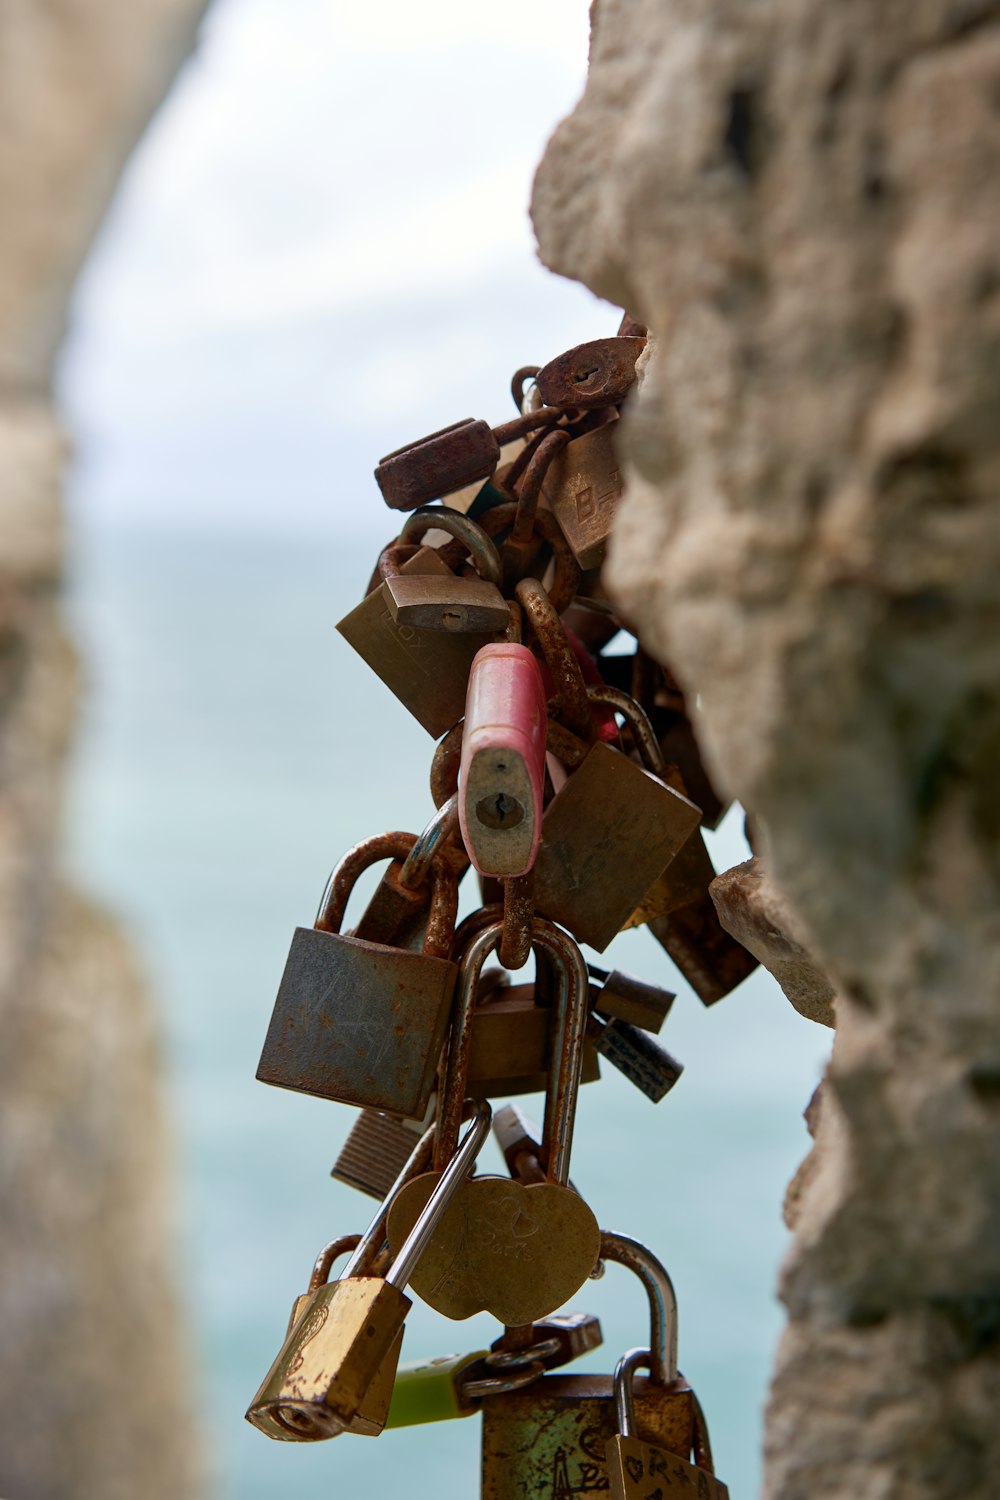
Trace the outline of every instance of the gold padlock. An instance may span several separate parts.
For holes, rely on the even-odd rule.
[[[657,1442],[638,1436],[633,1387],[635,1370],[651,1363],[650,1351],[638,1348],[626,1352],[616,1367],[613,1380],[618,1432],[605,1444],[611,1500],[649,1500],[651,1484],[658,1486],[654,1493],[663,1495],[665,1488],[674,1488],[696,1500],[729,1500],[729,1488],[715,1477],[704,1418],[696,1403],[701,1430],[697,1421],[694,1436],[696,1464]]]
[[[489,1131],[491,1112],[487,1103],[479,1102],[459,1147],[384,1276],[373,1274],[371,1267],[385,1239],[386,1218],[393,1199],[411,1177],[410,1162],[360,1240],[340,1279],[320,1286],[303,1306],[282,1348],[246,1413],[247,1419],[267,1436],[301,1441],[322,1440],[351,1429],[362,1413],[372,1435],[381,1430],[370,1394],[394,1375],[405,1317],[412,1304],[404,1289],[444,1212],[475,1161]]]

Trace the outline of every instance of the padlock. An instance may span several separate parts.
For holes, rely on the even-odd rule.
[[[612,1376],[598,1374],[546,1375],[521,1392],[500,1395],[483,1401],[481,1500],[556,1500],[609,1487],[605,1447],[617,1430]],[[650,1301],[652,1374],[635,1382],[634,1397],[639,1433],[671,1452],[686,1457],[692,1450],[695,1428],[693,1392],[676,1368],[676,1301],[668,1273],[653,1253],[628,1237],[605,1232],[601,1238],[601,1260],[622,1263],[640,1276]]]
[[[449,959],[458,894],[454,877],[443,859],[432,866],[432,900],[423,952],[394,948],[341,934],[340,929],[351,888],[361,871],[380,858],[405,856],[413,842],[412,836],[390,834],[350,850],[331,875],[314,928],[296,929],[258,1067],[257,1078],[271,1084],[411,1118],[420,1117],[427,1108],[446,1031],[458,967]]]
[[[710,895],[707,893],[696,901],[648,922],[650,931],[682,973],[705,1005],[711,1005],[728,995],[759,966],[759,960],[723,928]]]
[[[535,868],[535,904],[538,911],[599,951],[603,951],[635,909],[649,887],[666,868],[699,823],[699,808],[659,778],[663,763],[655,758],[655,738],[646,718],[644,733],[635,737],[650,769],[644,770],[624,754],[598,740],[547,807],[543,821],[542,840]],[[646,717],[630,699],[629,718],[638,724]]]
[[[375,1436],[385,1425],[393,1388],[393,1381],[403,1334],[401,1328],[398,1336],[359,1405],[356,1413],[344,1430],[356,1435]],[[355,1252],[363,1237],[355,1234],[341,1237],[327,1245],[317,1258],[307,1292],[295,1299],[286,1331],[286,1340],[290,1337],[299,1320],[316,1299],[321,1289],[328,1283],[333,1264],[342,1254]],[[261,1412],[255,1424],[269,1436],[281,1441],[309,1441],[309,1435],[280,1418],[272,1408]]]
[[[382,1430],[370,1399],[375,1383],[384,1394],[387,1365],[394,1376],[405,1318],[412,1301],[403,1291],[448,1205],[474,1163],[489,1130],[491,1113],[487,1103],[475,1103],[470,1125],[411,1230],[383,1275],[373,1274],[372,1265],[384,1241],[386,1220],[393,1199],[408,1181],[408,1165],[386,1203],[381,1205],[340,1277],[319,1287],[306,1303],[247,1412],[247,1420],[271,1437],[277,1436],[276,1426],[291,1440],[321,1440],[350,1429],[363,1409],[374,1432]]]
[[[425,939],[432,887],[430,877],[434,861],[444,855],[456,879],[460,880],[468,866],[461,843],[452,837],[458,832],[457,794],[438,807],[403,859],[393,859],[383,874],[351,936],[395,947],[421,947]]]
[[[331,1177],[382,1202],[391,1190],[405,1164],[409,1161],[416,1144],[428,1129],[436,1111],[436,1095],[432,1095],[428,1109],[421,1120],[402,1119],[370,1109],[362,1109],[350,1130],[331,1170]]]
[[[687,1496],[692,1500],[730,1500],[727,1486],[717,1479],[711,1469],[688,1462],[686,1456],[679,1455],[653,1441],[638,1437],[633,1386],[636,1370],[650,1364],[649,1350],[638,1348],[629,1351],[620,1359],[613,1375],[617,1432],[605,1445],[611,1500],[650,1500],[651,1493],[664,1496],[668,1489]]]
[[[653,1038],[638,1028],[618,1019],[606,1021],[592,1015],[589,1025],[599,1055],[610,1062],[654,1103],[658,1103],[674,1086],[683,1072],[683,1066]]]
[[[419,509],[407,518],[399,537],[400,544],[419,541],[430,530],[447,532],[465,549],[477,570],[475,577],[436,574],[396,574],[385,579],[387,603],[397,625],[453,633],[503,632],[508,622],[508,606],[498,587],[501,577],[500,557],[492,540],[472,519],[446,506],[427,506]]]
[[[472,1018],[473,1031],[466,1087],[468,1097],[492,1097],[545,1091],[550,1059],[551,1008],[538,1002],[536,984],[507,985],[494,989],[492,994],[476,1002]],[[597,1081],[600,1076],[596,1044],[589,1037],[585,1044],[580,1084]]]
[[[456,491],[477,480],[485,480],[495,471],[503,447],[538,426],[548,425],[558,414],[539,412],[518,418],[492,429],[482,420],[466,418],[382,457],[375,471],[375,477],[387,505],[394,509],[407,511]]]
[[[552,463],[542,484],[541,497],[556,519],[581,569],[586,570],[599,568],[603,562],[624,485],[615,445],[618,435],[618,419],[612,418],[572,439]]]
[[[472,664],[467,691],[460,775],[460,824],[466,851],[480,875],[520,876],[534,864],[541,832],[547,715],[541,673],[532,652],[520,644],[500,643],[482,647]]]
[[[617,969],[610,972],[588,963],[588,974],[600,983],[591,985],[590,999],[591,1007],[598,1015],[608,1019],[618,1019],[653,1033],[658,1033],[676,998],[674,993]]]
[[[468,675],[477,650],[494,638],[495,632],[451,632],[443,630],[423,630],[395,621],[388,598],[388,585],[384,581],[338,623],[337,630],[435,740],[445,734],[463,715]],[[450,581],[455,577],[433,549],[423,548],[400,568],[400,577],[431,573]]]
[[[646,925],[658,917],[665,916],[704,897],[716,875],[701,829],[694,831],[662,874],[650,887],[625,925],[626,930],[639,925]]]
[[[506,1178],[486,1176],[472,1179],[459,1193],[432,1240],[413,1280],[414,1291],[444,1316],[461,1319],[485,1309],[507,1325],[526,1324],[553,1311],[577,1290],[595,1267],[600,1232],[590,1208],[568,1185],[571,1143],[585,1038],[588,1003],[586,968],[573,940],[545,921],[535,921],[532,945],[554,959],[558,976],[541,1157],[547,1181],[525,1185]],[[435,1151],[449,1151],[465,1096],[477,977],[485,961],[502,937],[502,925],[495,922],[470,940],[464,954]],[[399,1243],[435,1185],[435,1172],[412,1182],[394,1202],[388,1224],[390,1246]]]
[[[546,364],[534,375],[541,402],[550,407],[589,409],[617,406],[623,401],[636,381],[636,362],[646,345],[645,337],[609,337],[590,341],[572,348]]]

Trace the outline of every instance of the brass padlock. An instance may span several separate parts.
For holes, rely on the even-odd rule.
[[[386,1218],[393,1198],[409,1179],[410,1164],[404,1170],[389,1200],[379,1208],[338,1281],[321,1285],[307,1300],[247,1412],[246,1419],[270,1437],[282,1436],[291,1440],[323,1440],[350,1429],[363,1411],[371,1435],[381,1430],[370,1392],[376,1384],[384,1392],[388,1365],[394,1375],[405,1317],[413,1301],[403,1291],[446,1209],[474,1163],[490,1127],[491,1110],[482,1100],[474,1106],[472,1120],[454,1155],[384,1275],[374,1273],[372,1267],[384,1241]]]
[[[633,1386],[636,1370],[650,1364],[650,1351],[639,1348],[628,1351],[617,1364],[614,1375],[614,1393],[618,1432],[606,1444],[606,1453],[611,1500],[650,1500],[651,1493],[663,1496],[667,1488],[689,1496],[691,1500],[729,1500],[728,1487],[716,1478],[712,1467],[710,1446],[695,1434],[697,1465],[654,1441],[638,1437]],[[707,1448],[707,1467],[704,1455]]]
[[[586,570],[600,567],[604,559],[616,512],[623,493],[624,484],[615,448],[618,424],[613,414],[611,419],[571,440],[553,462],[542,484],[541,497],[555,517],[580,567]]]
[[[390,605],[387,583],[382,582],[335,627],[432,737],[439,740],[464,714],[467,679],[476,651],[495,638],[495,632],[456,632],[420,629],[394,620]],[[400,567],[400,576],[432,574],[454,582],[454,575],[433,549],[424,548]]]
[[[481,1500],[561,1500],[574,1494],[609,1489],[606,1444],[617,1432],[613,1378],[608,1375],[593,1374],[545,1375],[526,1389],[483,1400]],[[624,1264],[641,1278],[650,1302],[652,1366],[650,1377],[637,1380],[633,1390],[639,1434],[684,1458],[692,1452],[696,1425],[693,1392],[676,1368],[676,1300],[668,1273],[650,1250],[625,1236],[604,1232],[601,1238],[601,1260]]]
[[[385,1425],[393,1388],[393,1378],[398,1359],[403,1333],[401,1328],[396,1342],[391,1348],[372,1385],[345,1430],[357,1435],[377,1435]],[[285,1335],[287,1340],[322,1288],[328,1283],[333,1264],[342,1254],[355,1252],[363,1236],[353,1234],[343,1236],[324,1247],[314,1266],[307,1292],[295,1298]],[[308,1441],[311,1434],[280,1418],[273,1409],[261,1412],[255,1424],[269,1436],[280,1441]]]
[[[550,1007],[537,1003],[536,984],[505,985],[477,1001],[472,1016],[473,1031],[466,1091],[470,1097],[492,1097],[545,1091],[550,1061],[550,1036],[553,1013]],[[600,1074],[595,1043],[588,1037],[585,1046],[580,1084],[598,1081]]]
[[[655,737],[640,707],[628,699],[630,722],[646,725],[636,739],[649,769],[644,770],[627,756],[599,740],[549,804],[543,819],[542,840],[535,868],[535,906],[541,914],[567,928],[579,940],[602,952],[627,921],[647,890],[669,864],[699,823],[699,808],[661,779],[662,762],[656,758]],[[590,696],[606,701],[609,690],[590,690]]]
[[[413,1288],[433,1309],[460,1320],[486,1309],[506,1325],[526,1324],[552,1312],[576,1292],[595,1266],[600,1232],[590,1208],[568,1184],[569,1162],[588,1011],[586,964],[572,939],[547,922],[535,920],[531,945],[553,959],[558,981],[552,1023],[549,1078],[541,1154],[547,1180],[525,1184],[504,1177],[482,1176],[467,1182],[445,1214],[414,1277]],[[502,923],[493,923],[471,939],[464,954],[435,1151],[449,1151],[464,1100],[477,980],[485,960],[502,938]],[[398,1197],[388,1217],[389,1245],[397,1245],[433,1189],[436,1173],[415,1179]]]
[[[386,577],[387,602],[396,624],[430,630],[467,633],[504,631],[508,622],[508,606],[498,586],[501,578],[500,558],[494,543],[482,528],[466,516],[445,506],[427,506],[419,509],[407,518],[399,537],[401,545],[419,541],[430,530],[447,532],[467,551],[476,570],[475,576],[399,573]]]
[[[421,1116],[427,1108],[445,1035],[458,968],[449,958],[458,890],[453,873],[442,859],[432,867],[432,904],[422,953],[395,948],[340,934],[349,893],[358,875],[377,859],[404,857],[414,841],[412,836],[389,834],[351,849],[332,873],[314,927],[296,929],[258,1067],[257,1078],[271,1084],[411,1118]]]

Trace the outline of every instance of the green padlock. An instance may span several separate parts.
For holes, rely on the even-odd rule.
[[[478,1403],[462,1397],[462,1376],[469,1366],[481,1362],[490,1351],[479,1350],[469,1354],[450,1354],[426,1360],[408,1362],[398,1367],[385,1427],[390,1429],[465,1417],[478,1410]]]

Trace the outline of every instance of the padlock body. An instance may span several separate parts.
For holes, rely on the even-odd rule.
[[[356,1415],[346,1430],[357,1435],[378,1435],[386,1424],[404,1330],[400,1329],[397,1337]],[[286,1341],[290,1338],[295,1327],[306,1311],[317,1300],[318,1288],[296,1297],[286,1332]],[[279,1428],[278,1432],[269,1434],[289,1440],[294,1440],[291,1434]]]
[[[305,927],[295,931],[257,1072],[260,1081],[338,1101],[409,1117],[421,1117],[428,1105],[446,1029],[458,968],[452,961]]]
[[[421,1128],[416,1121],[399,1119],[371,1109],[364,1109],[355,1121],[329,1174],[335,1179],[381,1201],[387,1196],[419,1140]]]
[[[632,914],[647,890],[668,865],[698,825],[699,811],[692,802],[609,746],[598,741],[549,805],[543,820],[542,840],[535,868],[535,906],[542,915],[567,928],[575,937],[602,952]]]
[[[307,1440],[334,1436],[351,1428],[360,1415],[373,1434],[380,1429],[378,1416],[383,1400],[387,1412],[404,1323],[412,1299],[379,1277],[353,1277],[327,1284],[311,1295],[249,1408],[247,1419],[271,1435],[274,1421],[282,1422]],[[372,1402],[372,1391],[378,1384],[379,1398]]]
[[[611,1376],[596,1374],[545,1376],[524,1389],[483,1400],[482,1467],[481,1500],[563,1500],[567,1496],[609,1489],[605,1447],[617,1433]],[[638,1433],[672,1452],[686,1457],[691,1451],[694,1419],[691,1388],[682,1379],[665,1388],[654,1385],[647,1377],[637,1377],[633,1385]]]
[[[659,1032],[676,997],[673,993],[620,970],[613,970],[601,986],[591,985],[590,998],[591,1008],[600,1015],[612,1019],[618,1019],[653,1033]]]
[[[467,633],[504,631],[509,621],[508,605],[496,585],[477,577],[410,575],[393,577],[386,580],[387,602],[397,624],[435,631]]]
[[[475,1007],[472,1020],[472,1036],[467,1086],[467,1096],[484,1098],[546,1091],[550,1058],[550,1033],[553,1023],[552,1008],[534,1004],[535,985],[504,986],[496,992],[497,998]],[[596,1047],[589,1037],[585,1043],[581,1083],[597,1081],[600,1076]]]
[[[759,961],[721,926],[711,895],[707,893],[696,901],[649,922],[650,931],[683,974],[704,1004],[709,1005],[726,996],[758,967]]]
[[[468,676],[477,651],[494,638],[490,634],[418,629],[394,620],[387,595],[387,586],[383,583],[338,623],[337,629],[424,728],[437,740],[463,717]],[[401,575],[422,574],[454,575],[430,548],[425,548],[400,569]]]
[[[610,1485],[610,1500],[648,1500],[651,1493],[673,1490],[694,1500],[730,1500],[727,1486],[680,1455],[636,1437],[624,1437],[619,1434],[610,1440],[606,1453]]]
[[[537,661],[526,647],[511,643],[497,643],[482,648],[475,658],[468,682],[460,775],[460,825],[466,849],[478,873],[499,876],[516,876],[526,873],[535,862],[541,830],[547,713],[543,680]]]
[[[623,490],[623,483],[614,446],[617,422],[611,421],[572,440],[554,460],[544,479],[541,492],[543,500],[552,511],[581,568],[586,570],[600,566],[604,558],[615,515]]]

